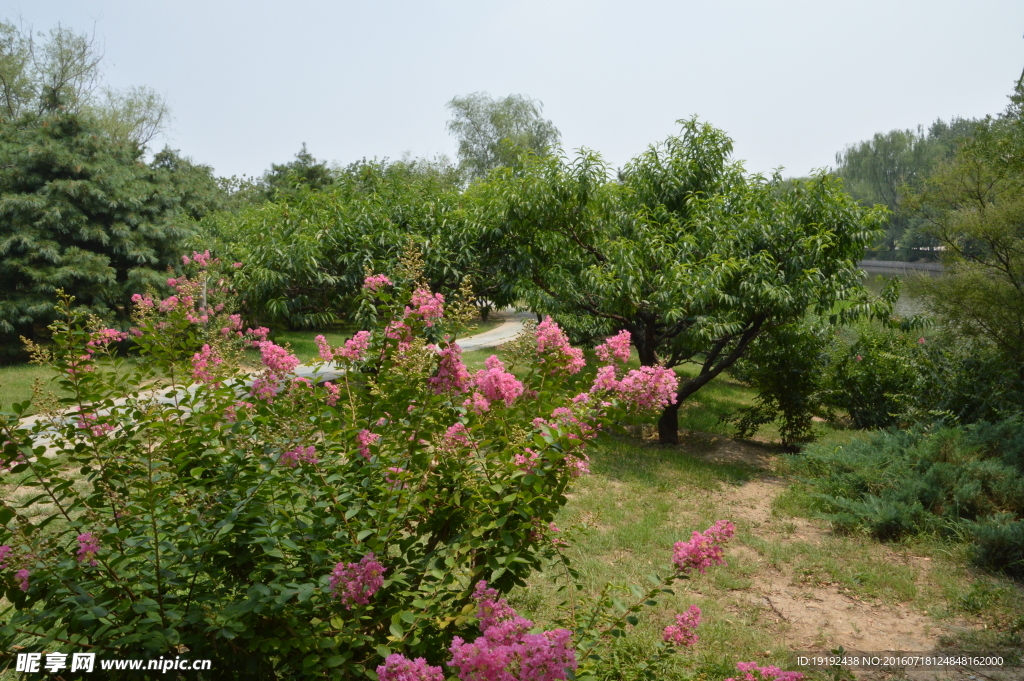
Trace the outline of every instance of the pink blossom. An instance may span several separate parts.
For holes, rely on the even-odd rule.
[[[483,635],[471,643],[455,636],[449,650],[453,656],[449,666],[458,669],[458,677],[463,681],[553,681],[566,679],[566,669],[576,669],[577,664],[571,644],[571,632],[565,629],[558,629],[540,634],[528,633],[533,624],[530,620],[521,617],[502,599],[495,600],[496,592],[480,583],[474,595],[480,604],[481,616],[480,628]]]
[[[589,464],[589,458],[581,452],[577,454],[567,454],[563,460],[563,465],[571,477],[579,477],[590,473]]]
[[[324,386],[328,393],[328,395],[325,399],[326,404],[332,407],[336,405],[340,398],[340,393],[341,391],[340,386],[329,382],[324,382]]]
[[[154,306],[154,302],[148,294],[144,296],[140,294],[136,293],[131,296],[131,301],[140,307],[147,308],[151,308]]]
[[[27,569],[24,568],[19,570],[15,574],[15,579],[20,582],[19,587],[22,592],[27,592],[29,588],[29,579],[31,572]]]
[[[283,452],[279,458],[279,462],[291,468],[294,468],[301,463],[305,463],[314,464],[318,463],[318,459],[315,455],[316,450],[314,446],[309,446],[305,447],[299,446],[293,449]]]
[[[463,406],[470,408],[477,414],[481,414],[489,410],[490,406],[490,402],[481,394],[479,392],[475,392],[463,402]]]
[[[7,545],[0,545],[0,569],[7,569],[6,559],[13,550],[11,546]]]
[[[76,559],[80,562],[87,562],[92,566],[96,566],[97,562],[95,558],[99,551],[100,547],[99,543],[92,533],[87,532],[78,535],[79,548]]]
[[[225,420],[228,422],[233,423],[237,421],[237,409],[241,408],[250,409],[254,408],[256,406],[250,402],[240,401],[232,405],[226,406],[224,412]]]
[[[433,326],[435,320],[443,318],[443,308],[444,298],[440,293],[432,294],[427,289],[416,289],[412,295],[410,302],[415,308],[406,307],[405,312],[406,316],[415,315],[420,317],[428,327]]]
[[[611,363],[615,361],[624,364],[628,362],[630,358],[630,354],[631,334],[624,330],[612,337],[607,338],[604,343],[598,345],[595,349],[597,357],[603,362],[607,363]]]
[[[449,427],[443,436],[442,447],[447,450],[454,451],[462,447],[467,447],[471,444],[468,435],[469,431],[464,424],[458,422]]]
[[[529,474],[534,473],[540,458],[540,454],[532,449],[530,448],[524,448],[525,455],[523,454],[516,454],[514,458],[514,464]]]
[[[240,262],[236,262],[231,264],[234,269],[238,269],[242,267],[242,263]]]
[[[193,354],[192,363],[193,369],[192,373],[195,380],[205,383],[211,383],[215,381],[216,377],[213,371],[214,367],[221,365],[224,360],[207,344],[203,344],[201,352]]]
[[[392,653],[385,659],[385,663],[376,668],[379,681],[444,681],[444,674],[440,667],[426,665],[426,659],[421,657],[413,661],[398,653]]]
[[[368,276],[364,279],[363,288],[371,291],[372,292],[376,292],[386,286],[391,286],[392,284],[391,280],[385,275],[380,274],[378,275],[372,275]]]
[[[863,358],[862,356],[858,354],[856,357],[856,361],[861,362]]]
[[[371,455],[369,447],[380,439],[380,435],[365,429],[363,429],[356,436],[359,447],[360,454],[367,460],[371,459]]]
[[[253,347],[258,347],[258,343],[266,340],[269,333],[269,329],[265,327],[259,327],[255,329],[250,328],[246,330],[246,335],[249,335],[257,339],[253,341]]]
[[[592,392],[607,391],[611,392],[618,391],[620,387],[620,383],[616,376],[615,366],[610,365],[606,365],[599,368],[596,376],[590,390]]]
[[[545,356],[544,362],[558,371],[564,371],[570,374],[577,374],[585,365],[582,350],[571,346],[566,335],[561,329],[550,317],[546,317],[536,328],[536,350],[538,354]]]
[[[266,368],[275,374],[282,374],[287,373],[295,369],[300,363],[299,359],[293,354],[284,348],[270,341],[259,341],[256,345],[260,349],[262,361]]]
[[[0,472],[11,472],[18,465],[28,462],[24,454],[20,453],[6,463],[0,460]],[[2,559],[1,555],[0,559]]]
[[[654,412],[676,402],[676,393],[678,386],[678,379],[673,369],[657,366],[646,366],[631,371],[620,381],[617,391],[621,399],[633,408],[642,412]]]
[[[256,398],[267,402],[271,402],[277,391],[277,381],[266,378],[256,378],[253,382],[250,391],[250,395]]]
[[[407,351],[411,345],[413,338],[412,329],[402,321],[395,320],[389,323],[385,328],[385,336],[389,339],[398,341],[398,352],[403,353]]]
[[[405,484],[401,482],[400,474],[407,472],[401,467],[390,467],[386,469],[389,472],[385,474],[385,482],[390,486],[392,490],[403,489]],[[394,478],[389,474],[394,474]]]
[[[359,563],[337,563],[330,578],[330,586],[332,595],[341,599],[342,604],[349,609],[354,605],[368,605],[369,599],[383,586],[383,575],[386,570],[376,559],[372,552],[365,555]]]
[[[773,666],[767,666],[761,667],[755,662],[749,662],[745,663],[741,662],[736,665],[738,670],[745,673],[742,677],[725,679],[728,681],[802,681],[804,674],[797,672],[787,671],[783,672],[780,668]]]
[[[174,310],[178,306],[179,302],[179,298],[172,295],[159,303],[158,307],[160,311],[164,312],[168,312]]]
[[[201,267],[207,267],[211,261],[211,255],[208,249],[203,252],[204,253],[193,252],[191,262],[193,262]],[[183,265],[190,265],[190,260],[187,255],[182,257]]]
[[[676,615],[676,624],[665,627],[663,634],[663,640],[679,647],[690,647],[696,644],[699,639],[696,631],[701,619],[701,609],[695,605],[691,605],[686,612]]]
[[[918,341],[916,342],[920,345],[922,345],[926,343],[926,341],[924,337],[919,337]]]
[[[449,344],[440,354],[437,375],[428,380],[433,387],[435,394],[450,393],[461,393],[466,390],[470,380],[470,375],[461,359],[461,348],[456,344]]]
[[[673,561],[679,572],[685,574],[696,568],[703,575],[709,566],[726,564],[723,555],[722,544],[728,541],[735,533],[735,525],[727,520],[719,520],[711,527],[702,533],[694,531],[691,538],[688,542],[677,542],[674,546]]]
[[[518,381],[514,375],[505,371],[504,366],[496,355],[491,355],[485,362],[486,369],[478,372],[474,380],[475,384],[489,402],[501,400],[508,406],[512,405],[516,398],[522,394],[524,389],[522,383]]]
[[[91,348],[104,347],[113,342],[120,342],[128,338],[128,333],[119,331],[115,329],[110,328],[104,329],[92,334],[91,338],[86,345]]]
[[[325,362],[330,362],[333,360],[334,354],[329,344],[323,335],[317,335],[314,340],[318,348],[318,352],[321,359]]]
[[[81,429],[88,429],[94,437],[101,437],[116,429],[116,426],[111,424],[98,422],[98,415],[94,413],[81,413],[79,419],[76,423],[76,428]]]
[[[368,348],[371,336],[368,331],[363,330],[358,332],[351,338],[345,342],[344,348],[340,348],[335,351],[335,356],[340,357],[349,361],[362,361]]]

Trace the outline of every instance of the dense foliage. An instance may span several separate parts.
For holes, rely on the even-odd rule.
[[[133,337],[145,362],[124,364],[111,351],[128,333],[91,327],[66,298],[49,348],[35,347],[37,359],[53,364],[69,394],[49,416],[20,426],[17,413],[3,416],[3,462],[13,485],[0,503],[0,577],[9,606],[0,624],[5,649],[16,643],[31,651],[81,645],[127,657],[188,649],[191,656],[218,659],[220,678],[373,677],[374,667],[393,654],[419,655],[438,663],[453,635],[468,636],[483,579],[504,592],[556,551],[551,523],[573,478],[587,471],[586,444],[606,421],[625,410],[655,411],[673,398],[675,379],[670,371],[625,370],[622,338],[610,339],[596,375],[585,373],[582,354],[549,319],[522,340],[507,367],[495,356],[473,377],[461,363],[458,346],[446,345],[440,351],[426,344],[423,332],[436,327],[455,334],[469,304],[446,306],[443,297],[416,285],[397,291],[383,274],[366,278],[363,296],[375,300],[384,325],[333,348],[320,341],[327,383],[294,378],[297,358],[266,339],[266,328],[244,330],[228,283],[233,268],[204,252],[183,259],[192,275],[169,280],[175,294],[162,299],[136,293]],[[676,579],[721,560],[718,544],[732,533],[724,525],[706,538],[676,545]],[[238,370],[240,354],[248,344],[260,350],[263,369],[250,378]],[[603,621],[621,628],[636,609]]]
[[[0,358],[21,357],[18,336],[45,336],[45,327],[54,317],[55,292],[59,287],[76,296],[77,304],[114,324],[127,322],[129,296],[134,292],[163,284],[162,270],[173,264],[181,243],[188,233],[188,217],[200,216],[217,205],[217,190],[208,168],[196,166],[169,150],[157,155],[152,165],[142,163],[142,149],[133,142],[112,140],[90,117],[55,110],[40,115],[29,113],[0,125],[0,281]]]
[[[608,170],[597,155],[583,151],[575,160],[534,156],[518,168],[502,169],[469,191],[486,197],[488,234],[494,234],[532,309],[555,316],[580,339],[593,338],[621,329],[629,332],[643,365],[676,366],[690,361],[701,367],[698,375],[682,384],[675,404],[666,409],[659,426],[662,442],[676,442],[679,403],[736,363],[757,337],[803,319],[806,314],[833,315],[838,303],[844,304],[835,322],[863,314],[888,315],[891,300],[872,305],[855,265],[877,233],[881,214],[860,208],[841,188],[837,180],[824,174],[802,183],[745,174],[740,164],[730,161],[732,141],[714,127],[692,120],[683,122],[683,134],[651,148],[627,165],[622,183],[608,181]]]
[[[794,467],[815,494],[815,506],[839,531],[864,532],[888,540],[919,534],[968,538],[974,545],[977,564],[1019,577],[1024,576],[1024,422],[1016,418],[995,424],[983,422],[964,427],[944,427],[906,431],[881,431],[862,439],[856,439],[843,446],[811,445],[802,456],[791,459]]]
[[[938,241],[920,229],[920,219],[906,205],[904,193],[908,187],[918,187],[935,168],[952,157],[960,144],[974,133],[977,122],[971,119],[953,118],[949,123],[937,119],[927,130],[893,130],[887,133],[878,133],[871,139],[849,146],[837,155],[835,174],[843,179],[846,190],[864,205],[884,205],[889,211],[884,237],[874,244],[868,254],[886,260],[893,259],[902,260],[936,259]]]

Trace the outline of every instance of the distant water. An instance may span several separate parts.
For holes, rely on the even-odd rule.
[[[866,266],[862,264],[861,268],[866,272],[865,281],[866,287],[875,294],[879,293],[888,282],[897,276],[901,281],[901,295],[894,307],[894,312],[899,316],[904,317],[925,312],[924,308],[920,302],[912,298],[905,290],[904,282],[910,277],[923,276],[941,276],[941,272],[926,270],[911,271],[904,273],[896,273],[890,268],[880,268],[872,266]]]

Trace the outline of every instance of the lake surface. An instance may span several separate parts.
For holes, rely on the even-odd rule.
[[[905,273],[898,273],[890,268],[880,268],[868,266],[861,267],[866,273],[864,280],[866,287],[873,293],[878,294],[887,283],[897,276],[901,281],[901,295],[894,307],[895,313],[899,316],[904,317],[925,312],[922,304],[908,295],[903,284],[908,278],[920,276],[941,276],[941,272],[930,270],[909,271]]]

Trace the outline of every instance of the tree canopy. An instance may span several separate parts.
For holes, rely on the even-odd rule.
[[[164,284],[161,271],[174,264],[189,230],[187,217],[200,217],[217,206],[217,188],[209,168],[195,165],[169,149],[157,155],[152,166],[142,163],[142,149],[132,141],[118,141],[102,133],[94,118],[63,112],[40,115],[30,111],[0,125],[0,281],[0,348],[7,357],[19,351],[18,335],[33,337],[53,318],[56,289],[62,288],[95,315],[111,320],[127,318],[126,306],[131,294]]]
[[[662,441],[676,442],[678,405],[742,357],[755,337],[798,320],[809,312],[832,316],[843,303],[842,317],[886,310],[873,308],[856,266],[865,246],[878,236],[883,213],[859,207],[836,179],[826,174],[796,182],[745,174],[739,164],[731,161],[732,142],[723,132],[696,120],[687,120],[681,134],[649,148],[626,167],[622,182],[610,182],[608,168],[595,153],[583,151],[573,160],[532,155],[521,167],[498,171],[476,191],[488,193],[495,208],[489,218],[491,230],[505,238],[503,249],[533,310],[555,316],[578,337],[628,330],[644,365],[696,363],[698,375],[681,383],[676,404],[666,409],[659,424]]]
[[[542,155],[559,144],[560,133],[553,123],[542,116],[543,107],[542,103],[519,94],[512,94],[504,98],[495,100],[486,93],[478,92],[462,97],[454,97],[447,105],[454,117],[447,123],[448,131],[458,139],[458,156],[461,167],[470,179],[482,178],[495,168],[514,164],[526,150]]]

